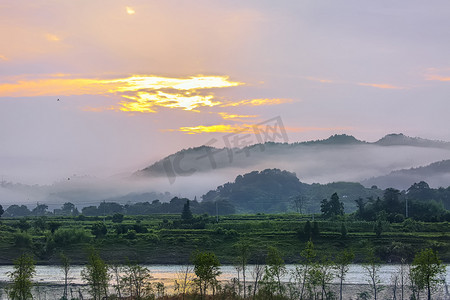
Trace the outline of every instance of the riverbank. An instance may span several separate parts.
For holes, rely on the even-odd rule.
[[[37,266],[34,278],[35,287],[33,289],[34,299],[58,299],[63,294],[63,273],[59,267],[51,266]],[[370,291],[370,287],[367,283],[368,277],[362,265],[350,265],[344,284],[344,299],[357,299],[357,295],[361,293]],[[166,294],[174,294],[174,282],[178,277],[183,266],[179,265],[145,265],[150,270],[152,277],[151,281],[154,286],[159,282],[164,284]],[[399,265],[382,265],[379,270],[381,291],[379,295],[381,299],[392,298],[394,291],[394,286],[392,283],[392,279],[399,269]],[[79,298],[80,292],[86,299],[88,296],[88,291],[87,287],[83,282],[80,274],[84,266],[72,266],[69,275],[69,290],[74,298]],[[219,268],[222,272],[218,279],[221,285],[231,284],[233,278],[237,278],[238,275],[235,266],[223,266]],[[0,300],[5,300],[7,299],[4,289],[7,285],[7,273],[12,270],[12,266],[2,266],[0,269]],[[445,300],[450,299],[446,285],[441,285],[438,291],[434,294],[433,299]],[[282,282],[287,286],[293,280],[290,274],[295,269],[295,265],[287,265],[287,275],[282,278]],[[251,274],[251,272],[254,266],[249,265],[247,269],[247,285],[252,285],[254,279]],[[337,295],[339,291],[339,287],[338,280],[335,278],[329,288]],[[407,284],[404,285],[404,293],[405,299],[409,299],[410,292]],[[445,277],[446,282],[450,282],[450,268],[447,268],[447,272]],[[397,293],[397,299],[400,299],[401,288],[399,284],[396,291]],[[115,293],[112,287],[113,281],[111,281],[110,290],[111,295]],[[289,287],[286,292],[289,293]]]

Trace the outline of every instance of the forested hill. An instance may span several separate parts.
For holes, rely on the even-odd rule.
[[[149,177],[182,177],[189,173],[190,179],[213,172],[215,177],[230,178],[230,174],[236,175],[250,172],[254,170],[262,170],[275,168],[295,172],[301,181],[307,183],[326,183],[339,181],[354,182],[362,182],[367,179],[385,175],[397,170],[415,168],[428,165],[435,162],[450,159],[450,143],[406,136],[402,134],[389,134],[375,142],[362,141],[350,135],[332,135],[327,139],[303,142],[287,143],[268,142],[244,147],[225,148],[224,142],[218,140],[213,145],[190,148],[171,154],[147,167],[134,173],[134,177],[144,178]],[[438,175],[431,178],[424,177],[417,179],[427,181],[431,186],[439,187],[445,178]],[[401,181],[398,185],[406,188],[418,180],[409,180],[406,185]],[[396,182],[391,182],[391,186],[397,186]]]
[[[450,183],[450,160],[445,160],[433,163],[426,166],[414,168],[404,169],[393,171],[386,175],[371,178],[364,181],[361,183],[367,186],[376,185],[381,188],[393,187],[399,189],[406,189],[411,186],[411,182],[418,182],[424,180],[428,182],[433,182],[434,185],[438,187],[447,187]]]
[[[220,201],[226,201],[232,204],[235,208],[237,212],[248,213],[253,213],[262,212],[266,213],[283,212],[290,210],[306,212],[320,212],[320,201],[337,192],[340,196],[344,204],[346,211],[354,211],[356,208],[355,200],[360,197],[364,198],[371,197],[379,197],[383,195],[383,191],[375,188],[366,188],[359,183],[341,182],[332,183],[323,185],[319,184],[307,184],[300,182],[295,173],[284,171],[277,169],[267,169],[259,172],[255,171],[242,175],[237,176],[234,182],[224,184],[209,192],[202,196],[203,201],[209,202]]]

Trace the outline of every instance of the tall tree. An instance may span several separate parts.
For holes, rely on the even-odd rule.
[[[107,296],[108,283],[109,281],[108,268],[107,264],[103,261],[96,250],[92,249],[91,248],[87,264],[81,272],[82,278],[87,284],[89,287],[89,291],[91,295],[94,300],[100,300]]]
[[[381,285],[380,270],[381,266],[379,262],[372,251],[369,253],[368,262],[362,266],[367,271],[368,277],[368,282],[375,300],[377,300],[379,292],[384,288]]]
[[[412,263],[412,278],[419,289],[427,289],[427,296],[428,300],[431,300],[432,289],[437,285],[443,282],[442,276],[445,272],[446,267],[439,258],[437,252],[433,251],[434,250],[428,248],[423,250],[416,254]]]
[[[197,252],[194,256],[193,261],[194,267],[194,271],[197,277],[197,283],[199,287],[201,299],[205,299],[208,286],[216,284],[217,278],[221,273],[219,269],[220,265],[219,261],[214,253],[210,252]]]
[[[389,213],[402,213],[403,211],[403,207],[400,202],[400,191],[396,189],[392,188],[387,188],[384,193],[383,199],[384,201],[384,209]]]
[[[21,300],[32,299],[31,289],[33,284],[32,279],[35,273],[35,262],[33,258],[28,255],[24,254],[14,261],[14,270],[8,274],[12,281],[12,286],[8,290],[8,294],[11,300]]]
[[[64,286],[63,295],[62,299],[67,300],[68,298],[68,282],[69,274],[71,266],[70,263],[70,259],[66,256],[64,252],[61,252],[60,256],[61,264],[61,269],[63,273],[64,277]]]
[[[142,299],[148,299],[152,294],[152,289],[150,281],[152,277],[148,268],[139,265],[135,263],[129,263],[124,269],[125,274],[123,278],[124,286],[126,291],[128,291],[131,298],[139,300]]]
[[[303,299],[307,283],[308,278],[308,274],[310,274],[310,271],[313,265],[317,255],[316,251],[315,251],[313,242],[311,240],[306,243],[305,249],[301,253],[302,261],[295,269],[295,278],[299,286],[300,294],[300,299]]]
[[[0,217],[3,215],[4,211],[4,210],[1,204],[0,207]]]
[[[276,292],[281,298],[284,294],[284,286],[282,285],[281,278],[285,275],[286,271],[287,273],[285,263],[278,249],[274,247],[269,247],[267,256],[266,261],[266,267],[264,279],[266,285],[271,296],[273,296]]]
[[[321,210],[325,218],[330,218],[336,216],[343,215],[344,213],[344,204],[340,201],[339,200],[339,196],[335,192],[331,197],[329,201],[327,199],[323,199],[321,203]]]
[[[349,266],[352,262],[354,258],[354,254],[352,250],[349,250],[345,249],[345,250],[338,254],[335,261],[335,268],[337,272],[337,276],[339,279],[340,283],[339,288],[340,286],[339,293],[339,299],[342,300],[343,298],[342,291],[343,293],[343,283],[345,279],[345,277],[349,269]]]
[[[247,264],[250,254],[250,245],[248,241],[246,240],[242,240],[236,244],[236,248],[238,253],[238,258],[240,266],[242,270],[243,276],[243,290],[244,298],[246,298],[246,270]]]
[[[192,220],[193,216],[190,207],[190,202],[191,201],[187,200],[183,207],[183,208],[182,212],[181,217],[184,221],[188,221]]]
[[[48,210],[47,212],[48,206],[45,204],[40,204],[38,203],[36,207],[31,211],[31,214],[35,216],[43,216],[47,214],[48,214]]]

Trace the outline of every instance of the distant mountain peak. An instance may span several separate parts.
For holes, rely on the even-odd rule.
[[[320,140],[310,141],[299,143],[297,144],[313,144],[332,145],[351,145],[360,144],[364,144],[367,142],[356,139],[354,136],[345,134],[335,134],[326,139]]]
[[[402,146],[400,145],[406,146],[429,147],[450,147],[450,143],[441,141],[430,140],[417,137],[411,137],[407,136],[402,133],[393,133],[385,136],[376,142],[374,143],[383,146]]]
[[[336,134],[331,136],[327,139],[323,141],[325,142],[337,144],[357,144],[364,143],[364,142],[355,138],[354,136],[345,134]]]

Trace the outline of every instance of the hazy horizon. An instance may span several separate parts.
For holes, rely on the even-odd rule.
[[[325,139],[334,134],[348,134],[365,141],[373,142],[390,133],[397,133],[434,140],[450,141],[448,122],[450,70],[449,54],[450,3],[442,0],[430,4],[419,1],[381,1],[366,3],[354,0],[313,2],[305,1],[197,1],[154,1],[134,0],[126,3],[118,0],[103,2],[56,2],[47,0],[19,1],[0,3],[0,32],[3,38],[0,54],[0,174],[2,180],[28,184],[50,185],[67,181],[72,177],[92,177],[98,180],[132,173],[182,149],[208,144],[223,147],[223,137],[277,117],[281,118],[289,142]]]

